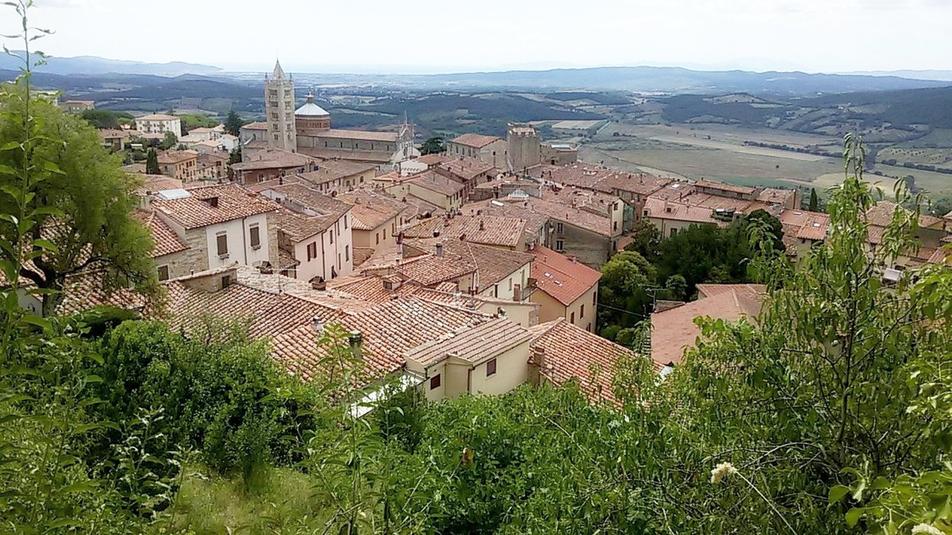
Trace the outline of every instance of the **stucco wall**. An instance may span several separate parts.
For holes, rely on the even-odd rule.
[[[474,366],[470,373],[470,394],[504,394],[526,382],[528,374],[529,342],[527,341],[496,356],[497,370],[494,375],[486,377],[486,361]]]

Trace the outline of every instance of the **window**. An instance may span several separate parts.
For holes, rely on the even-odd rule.
[[[331,229],[329,234],[330,238],[330,244],[333,244],[334,242],[334,231],[332,230]]]
[[[376,244],[379,245],[380,241],[380,236],[378,232],[376,235],[375,233]]]
[[[509,278],[508,281],[508,287],[510,291],[513,289],[513,283],[512,278]]]
[[[677,234],[678,230],[677,228],[673,228],[669,230],[671,231],[670,232],[669,236],[674,236]]]
[[[555,250],[559,252],[563,252],[564,250],[564,240],[556,240],[556,245]]]
[[[494,285],[494,297],[497,297],[498,299],[498,284]]]
[[[580,309],[580,319],[585,317],[584,311],[585,312],[584,304],[581,304]]]
[[[158,266],[158,281],[164,281],[170,279],[169,273],[169,269],[168,265]]]
[[[570,315],[570,323],[574,324],[575,320],[575,314],[573,311]]]
[[[383,239],[386,240],[387,238],[387,229],[383,229]]]
[[[596,292],[594,293],[593,294],[593,306],[597,306],[597,292]]]
[[[559,222],[556,225],[556,232],[560,234],[562,234],[564,230],[563,225],[563,223]]]
[[[315,258],[316,258],[317,255],[316,250],[317,252],[316,244],[317,243],[313,242],[307,245],[307,260],[309,261]]]
[[[338,267],[341,267],[341,255],[342,254],[338,253]]]
[[[491,376],[495,374],[497,370],[497,362],[496,357],[486,362],[486,375],[487,377]]]
[[[617,226],[617,221],[614,221],[613,224],[613,231],[617,231],[618,225]]]
[[[344,229],[347,229],[348,227],[348,222],[347,217],[345,214],[343,218],[343,223]]]
[[[249,227],[250,236],[250,244],[253,249],[257,249],[261,247],[260,238],[259,226],[256,224]]]
[[[226,232],[221,232],[216,235],[217,247],[217,252],[220,257],[227,257],[228,253],[227,234]]]
[[[350,261],[349,246],[350,245],[345,245],[345,261]]]
[[[430,378],[430,389],[433,390],[440,387],[441,385],[441,378],[440,374],[438,374]]]

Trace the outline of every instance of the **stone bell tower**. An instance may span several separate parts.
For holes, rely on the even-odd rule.
[[[277,61],[270,79],[266,74],[265,87],[265,105],[268,143],[268,147],[296,152],[297,146],[294,112],[295,102],[293,80],[284,73],[279,61]]]

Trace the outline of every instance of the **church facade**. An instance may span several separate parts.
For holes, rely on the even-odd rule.
[[[385,169],[420,155],[414,145],[414,127],[406,120],[393,131],[368,131],[336,129],[332,127],[331,115],[316,103],[313,94],[308,94],[305,104],[295,110],[294,80],[285,74],[278,61],[272,75],[265,80],[265,123],[253,123],[242,128],[243,160],[251,159],[255,152],[263,148],[286,150],[325,160],[336,159],[372,163]]]

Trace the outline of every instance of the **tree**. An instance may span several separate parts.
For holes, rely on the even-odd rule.
[[[808,210],[812,212],[818,211],[819,207],[819,202],[817,193],[815,188],[811,188],[811,192],[809,202]]]
[[[660,231],[656,226],[649,221],[642,219],[635,224],[632,233],[633,237],[632,242],[625,247],[626,250],[638,252],[647,260],[651,262],[655,261],[658,256],[662,239]]]
[[[446,151],[444,140],[441,136],[435,136],[427,139],[421,146],[420,151],[422,155],[431,154],[442,153]]]
[[[665,283],[665,288],[668,292],[669,298],[676,300],[684,300],[687,296],[687,282],[683,276],[679,274],[669,276]]]
[[[116,112],[110,110],[96,109],[91,109],[82,111],[81,117],[97,128],[102,129],[119,129],[121,126],[121,120],[127,120],[132,118],[131,114]]]
[[[149,148],[146,157],[146,174],[161,174],[157,158],[157,154],[154,148]]]
[[[656,269],[643,257],[635,251],[622,251],[614,256],[602,266],[602,277],[599,284],[599,321],[602,329],[610,325],[631,326],[648,315],[652,299],[648,292],[656,278]]]
[[[178,144],[178,138],[174,133],[170,131],[166,131],[164,135],[163,140],[158,145],[161,150],[168,150],[174,147]]]
[[[23,265],[19,274],[46,292],[41,297],[43,314],[51,315],[61,300],[66,277],[90,269],[102,269],[104,286],[111,288],[133,284],[143,289],[155,279],[150,256],[151,240],[147,230],[131,215],[137,203],[135,196],[136,181],[121,169],[121,159],[104,149],[95,130],[80,118],[68,115],[43,100],[27,98],[23,83],[3,88],[0,112],[8,116],[20,114],[29,101],[30,113],[36,120],[26,127],[37,140],[31,152],[0,151],[0,169],[37,165],[45,169],[43,179],[31,182],[23,208],[34,214],[35,224],[29,231],[34,244],[30,254],[32,262]],[[8,145],[24,138],[25,125],[21,122],[4,120],[0,126],[0,145]],[[16,232],[9,219],[0,224],[0,236],[5,243],[18,243]],[[3,173],[0,177],[0,188],[10,191],[23,185],[16,177]],[[17,213],[17,202],[5,196],[0,201],[0,213]],[[4,256],[10,257],[11,249],[4,249]]]
[[[240,136],[240,129],[245,123],[235,111],[231,110],[228,114],[224,123],[226,132],[234,136]]]
[[[242,160],[242,154],[240,146],[236,146],[229,154],[228,164],[231,165],[231,164],[240,163]]]

